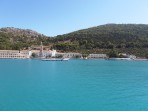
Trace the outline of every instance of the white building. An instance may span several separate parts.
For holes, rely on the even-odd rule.
[[[55,50],[51,50],[50,53],[51,53],[51,57],[55,57],[57,53],[57,51]]]
[[[43,51],[39,50],[32,50],[32,53],[34,53],[38,56],[36,57],[44,58],[51,57],[55,57],[57,53],[56,50],[41,50]]]
[[[124,58],[136,59],[136,56],[134,55],[132,55],[124,53],[120,53],[119,55],[124,57],[122,58],[126,57]]]
[[[42,58],[54,57],[58,57],[69,58],[78,58],[82,57],[82,54],[78,53],[62,53],[58,52],[55,50],[47,50],[49,51],[45,50],[42,52]],[[40,51],[36,50],[32,50],[33,54],[34,52],[39,58],[40,56]]]
[[[55,50],[43,50],[43,45],[41,41],[40,50],[32,50],[32,53],[35,53],[39,58],[43,58],[56,57],[60,57],[69,58],[73,58],[82,57],[82,54],[78,53],[62,53],[58,52]]]
[[[62,56],[66,58],[81,58],[82,56],[82,54],[78,53],[56,53],[56,56]]]
[[[88,58],[97,59],[103,59],[107,58],[107,55],[105,54],[89,54]]]
[[[129,55],[129,58],[134,59],[138,58],[134,55]]]
[[[16,59],[14,58],[18,59],[21,59],[30,58],[32,54],[32,52],[30,51],[25,50],[21,51],[15,50],[0,50],[0,58],[9,58],[7,59],[12,58]]]

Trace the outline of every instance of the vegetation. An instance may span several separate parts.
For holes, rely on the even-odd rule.
[[[114,49],[115,50],[120,53],[123,53],[134,54],[138,56],[144,57],[146,53],[148,50],[148,25],[136,24],[106,24],[108,25],[104,25],[87,29],[83,30],[81,30],[67,34],[58,36],[53,40],[54,44],[54,48],[58,50],[68,51],[72,51],[86,53],[105,53],[107,54]],[[60,43],[60,47],[59,45]]]
[[[37,53],[32,53],[32,58],[37,58],[39,56],[35,54]]]
[[[17,50],[22,49],[26,49],[34,45],[40,45],[41,40],[42,41],[44,46],[48,46],[51,48],[58,50],[62,52],[80,52],[84,54],[95,53],[101,53],[110,54],[110,56],[116,56],[115,52],[131,54],[135,54],[137,56],[143,57],[147,57],[148,49],[148,25],[138,24],[106,24],[108,25],[97,26],[99,27],[94,27],[86,29],[73,32],[68,34],[60,35],[57,36],[52,38],[27,29],[27,30],[12,28],[4,28],[0,29],[0,49],[13,49]]]
[[[119,57],[118,52],[114,50],[111,50],[108,54],[109,58],[114,58]]]
[[[88,54],[82,54],[83,59],[84,58],[87,58],[88,56]]]
[[[148,55],[147,53],[145,57],[148,59]]]
[[[27,48],[32,46],[33,45],[40,45],[41,41],[42,41],[44,45],[49,45],[50,37],[45,36],[34,31],[28,30],[29,29],[23,30],[25,29],[11,28],[1,28],[0,31],[0,50],[6,50],[10,49],[11,50],[16,50],[27,49]]]

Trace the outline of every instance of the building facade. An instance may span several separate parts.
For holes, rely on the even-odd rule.
[[[32,54],[32,52],[31,51],[23,50],[25,51],[11,50],[0,50],[0,58],[5,58],[3,59],[7,58],[6,59],[12,58],[17,59],[23,59],[30,58]]]
[[[89,58],[92,59],[90,58],[95,59],[103,59],[108,58],[106,54],[89,54],[88,58]]]
[[[61,56],[65,58],[81,58],[82,56],[82,54],[78,53],[56,53],[56,56]]]

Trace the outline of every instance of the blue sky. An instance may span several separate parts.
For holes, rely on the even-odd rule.
[[[0,0],[0,27],[14,27],[19,28],[32,29],[43,34],[50,36],[54,36],[67,33],[81,29],[87,28],[104,24],[111,23],[129,23],[144,24],[148,24],[148,0]]]

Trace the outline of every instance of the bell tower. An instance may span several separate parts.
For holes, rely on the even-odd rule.
[[[43,57],[43,45],[41,41],[40,50],[39,56],[42,57]]]

